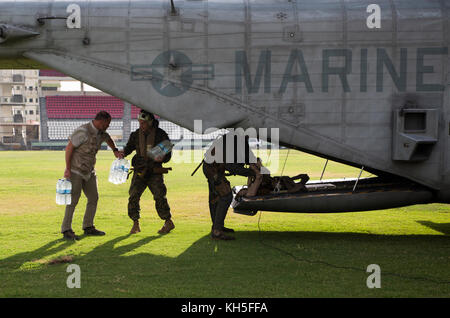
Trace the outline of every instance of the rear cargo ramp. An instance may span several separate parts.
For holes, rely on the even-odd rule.
[[[310,182],[306,184],[307,192],[301,192],[293,194],[285,193],[273,193],[265,196],[245,197],[235,198],[232,203],[233,208],[235,213],[250,215],[254,215],[259,211],[287,212],[308,213],[330,213],[366,211],[393,208],[411,205],[429,203],[433,202],[434,196],[432,190],[408,181],[384,181],[377,178],[360,179],[355,190],[354,188],[356,180],[352,179],[342,180],[327,180]]]

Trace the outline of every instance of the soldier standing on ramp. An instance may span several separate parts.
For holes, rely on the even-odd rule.
[[[132,234],[140,232],[139,217],[140,219],[140,199],[147,186],[152,193],[155,201],[156,210],[160,218],[165,221],[164,226],[157,232],[160,234],[165,234],[170,232],[175,227],[171,219],[170,208],[166,196],[167,191],[162,174],[168,172],[162,167],[162,163],[168,162],[171,158],[171,151],[162,158],[151,159],[147,154],[147,150],[152,148],[165,140],[169,140],[167,133],[158,127],[159,121],[150,113],[142,110],[138,116],[139,122],[139,129],[132,133],[123,151],[123,155],[127,156],[135,150],[137,151],[131,162],[134,172],[129,191],[128,214],[134,223],[130,232]]]
[[[206,152],[203,162],[203,172],[208,182],[209,196],[209,207],[212,224],[211,234],[211,238],[215,240],[234,240],[235,238],[227,234],[235,231],[224,226],[226,215],[233,198],[230,182],[226,178],[226,171],[231,175],[238,175],[247,177],[256,175],[253,169],[244,167],[247,163],[249,165],[256,162],[256,158],[249,148],[248,139],[244,136],[230,132],[215,141]]]

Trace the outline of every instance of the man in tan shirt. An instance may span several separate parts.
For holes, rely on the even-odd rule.
[[[87,203],[83,223],[83,230],[86,235],[105,235],[105,233],[94,228],[94,219],[98,201],[97,178],[94,168],[96,161],[96,155],[103,142],[106,142],[113,151],[116,158],[121,158],[124,156],[118,150],[114,142],[106,131],[110,124],[111,120],[110,114],[104,111],[100,111],[96,116],[94,120],[77,128],[69,138],[69,141],[65,151],[66,168],[64,173],[64,177],[71,180],[72,186],[72,195],[71,204],[66,206],[65,213],[61,228],[61,232],[66,239],[75,240],[79,239],[72,229],[72,218],[82,190],[85,194],[87,198]]]

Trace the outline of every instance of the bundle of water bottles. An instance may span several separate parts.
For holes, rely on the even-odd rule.
[[[117,159],[112,163],[108,180],[112,183],[115,184],[122,184],[126,182],[127,180],[130,167],[130,164],[128,160],[124,159]]]
[[[72,185],[70,180],[66,179],[60,179],[57,181],[56,188],[56,203],[59,205],[70,205],[71,203],[71,197]]]
[[[154,147],[152,148],[147,152],[148,156],[154,160],[158,158],[162,158],[171,151],[174,145],[168,140],[165,140],[163,141]]]

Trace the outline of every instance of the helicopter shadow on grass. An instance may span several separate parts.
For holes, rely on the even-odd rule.
[[[187,292],[192,297],[211,297],[207,290],[215,297],[231,296],[226,292],[253,285],[262,296],[266,295],[262,290],[268,286],[284,286],[287,296],[295,294],[299,282],[298,269],[308,265],[309,273],[314,272],[320,277],[323,271],[334,271],[339,267],[352,266],[349,271],[354,273],[355,267],[360,266],[360,277],[365,277],[363,264],[368,265],[372,260],[384,257],[387,261],[394,257],[400,262],[406,262],[410,254],[398,255],[398,250],[405,250],[412,253],[419,249],[433,257],[433,250],[449,245],[449,237],[441,235],[387,235],[341,232],[333,233],[292,231],[288,232],[266,231],[236,231],[236,241],[215,241],[210,238],[209,233],[193,243],[177,256],[173,257],[151,253],[149,249],[165,236],[161,235],[145,236],[122,235],[101,243],[85,254],[76,255],[69,262],[78,264],[92,287],[91,293],[95,296],[99,286],[103,286],[113,281],[116,289],[127,291],[127,296],[166,297],[185,297]],[[75,242],[63,241],[59,239],[50,242],[35,250],[14,255],[1,261],[0,269],[10,271],[13,280],[22,281],[26,271],[17,271],[22,265],[37,259],[50,258],[54,255],[64,253],[65,248],[69,253]],[[64,276],[67,265],[56,262],[54,266],[47,263],[35,269],[36,275],[43,275],[52,268]],[[215,291],[210,282],[220,282],[224,289]],[[107,295],[115,297],[119,292],[102,287]],[[42,284],[38,292],[47,295],[46,285]],[[186,291],[186,286],[197,286],[191,291]],[[421,258],[417,257],[413,262],[420,263]],[[176,236],[176,231],[167,235]],[[169,284],[173,289],[167,292]],[[326,262],[337,265],[329,266]],[[428,250],[421,247],[428,246]],[[132,242],[126,243],[131,238]]]
[[[1,264],[0,268],[4,268],[8,267],[12,270],[20,269],[24,264],[31,263],[52,264],[67,263],[70,261],[81,259],[87,255],[95,255],[107,251],[114,251],[115,255],[119,256],[127,252],[135,249],[152,241],[160,236],[150,236],[136,242],[114,249],[114,245],[127,238],[130,237],[130,234],[122,236],[117,237],[98,246],[88,253],[82,256],[73,256],[73,258],[61,257],[51,258],[52,255],[61,254],[65,250],[75,246],[80,241],[89,238],[85,235],[82,235],[78,241],[59,239],[53,240],[34,250],[16,254],[1,260]],[[62,256],[69,256],[72,254],[70,253]]]
[[[60,239],[55,240],[51,241],[40,247],[34,250],[20,253],[14,255],[1,260],[0,267],[1,268],[9,267],[12,270],[20,269],[22,265],[28,262],[32,262],[36,261],[41,260],[49,256],[59,253],[63,251],[74,244],[74,241],[68,241]]]
[[[257,256],[273,244],[274,249],[283,252],[285,247],[286,251],[294,250],[316,249],[320,247],[331,247],[337,244],[341,246],[348,246],[348,248],[364,248],[373,244],[384,245],[387,250],[392,243],[409,246],[413,249],[416,243],[442,242],[448,245],[450,232],[450,223],[436,223],[425,221],[417,221],[422,225],[427,226],[446,235],[429,234],[425,235],[385,235],[365,233],[339,232],[280,231],[236,231],[235,235],[236,241],[222,241],[212,240],[209,234],[196,241],[177,257],[179,259],[197,257],[201,258],[212,256],[216,257],[225,252],[228,258],[234,254],[238,258],[242,252],[247,256]],[[134,242],[116,247],[117,244],[133,236],[128,234],[114,238],[95,247],[87,253],[79,256],[73,256],[76,261],[88,258],[105,256],[112,257],[132,257],[124,255],[152,242],[157,245],[157,240],[165,236],[163,235],[146,236]],[[25,263],[48,258],[56,254],[60,254],[66,249],[75,246],[78,242],[57,239],[47,243],[41,247],[34,250],[16,254],[2,260],[2,267],[7,266],[14,270],[19,268]],[[143,252],[139,255],[151,257],[151,253]],[[82,235],[81,239],[95,239],[94,237],[89,238]],[[173,257],[161,256],[164,258],[173,259]],[[176,232],[167,235],[177,235]]]
[[[442,233],[447,236],[450,236],[450,223],[437,223],[429,221],[416,221],[420,224],[424,226],[426,226],[434,230]]]

